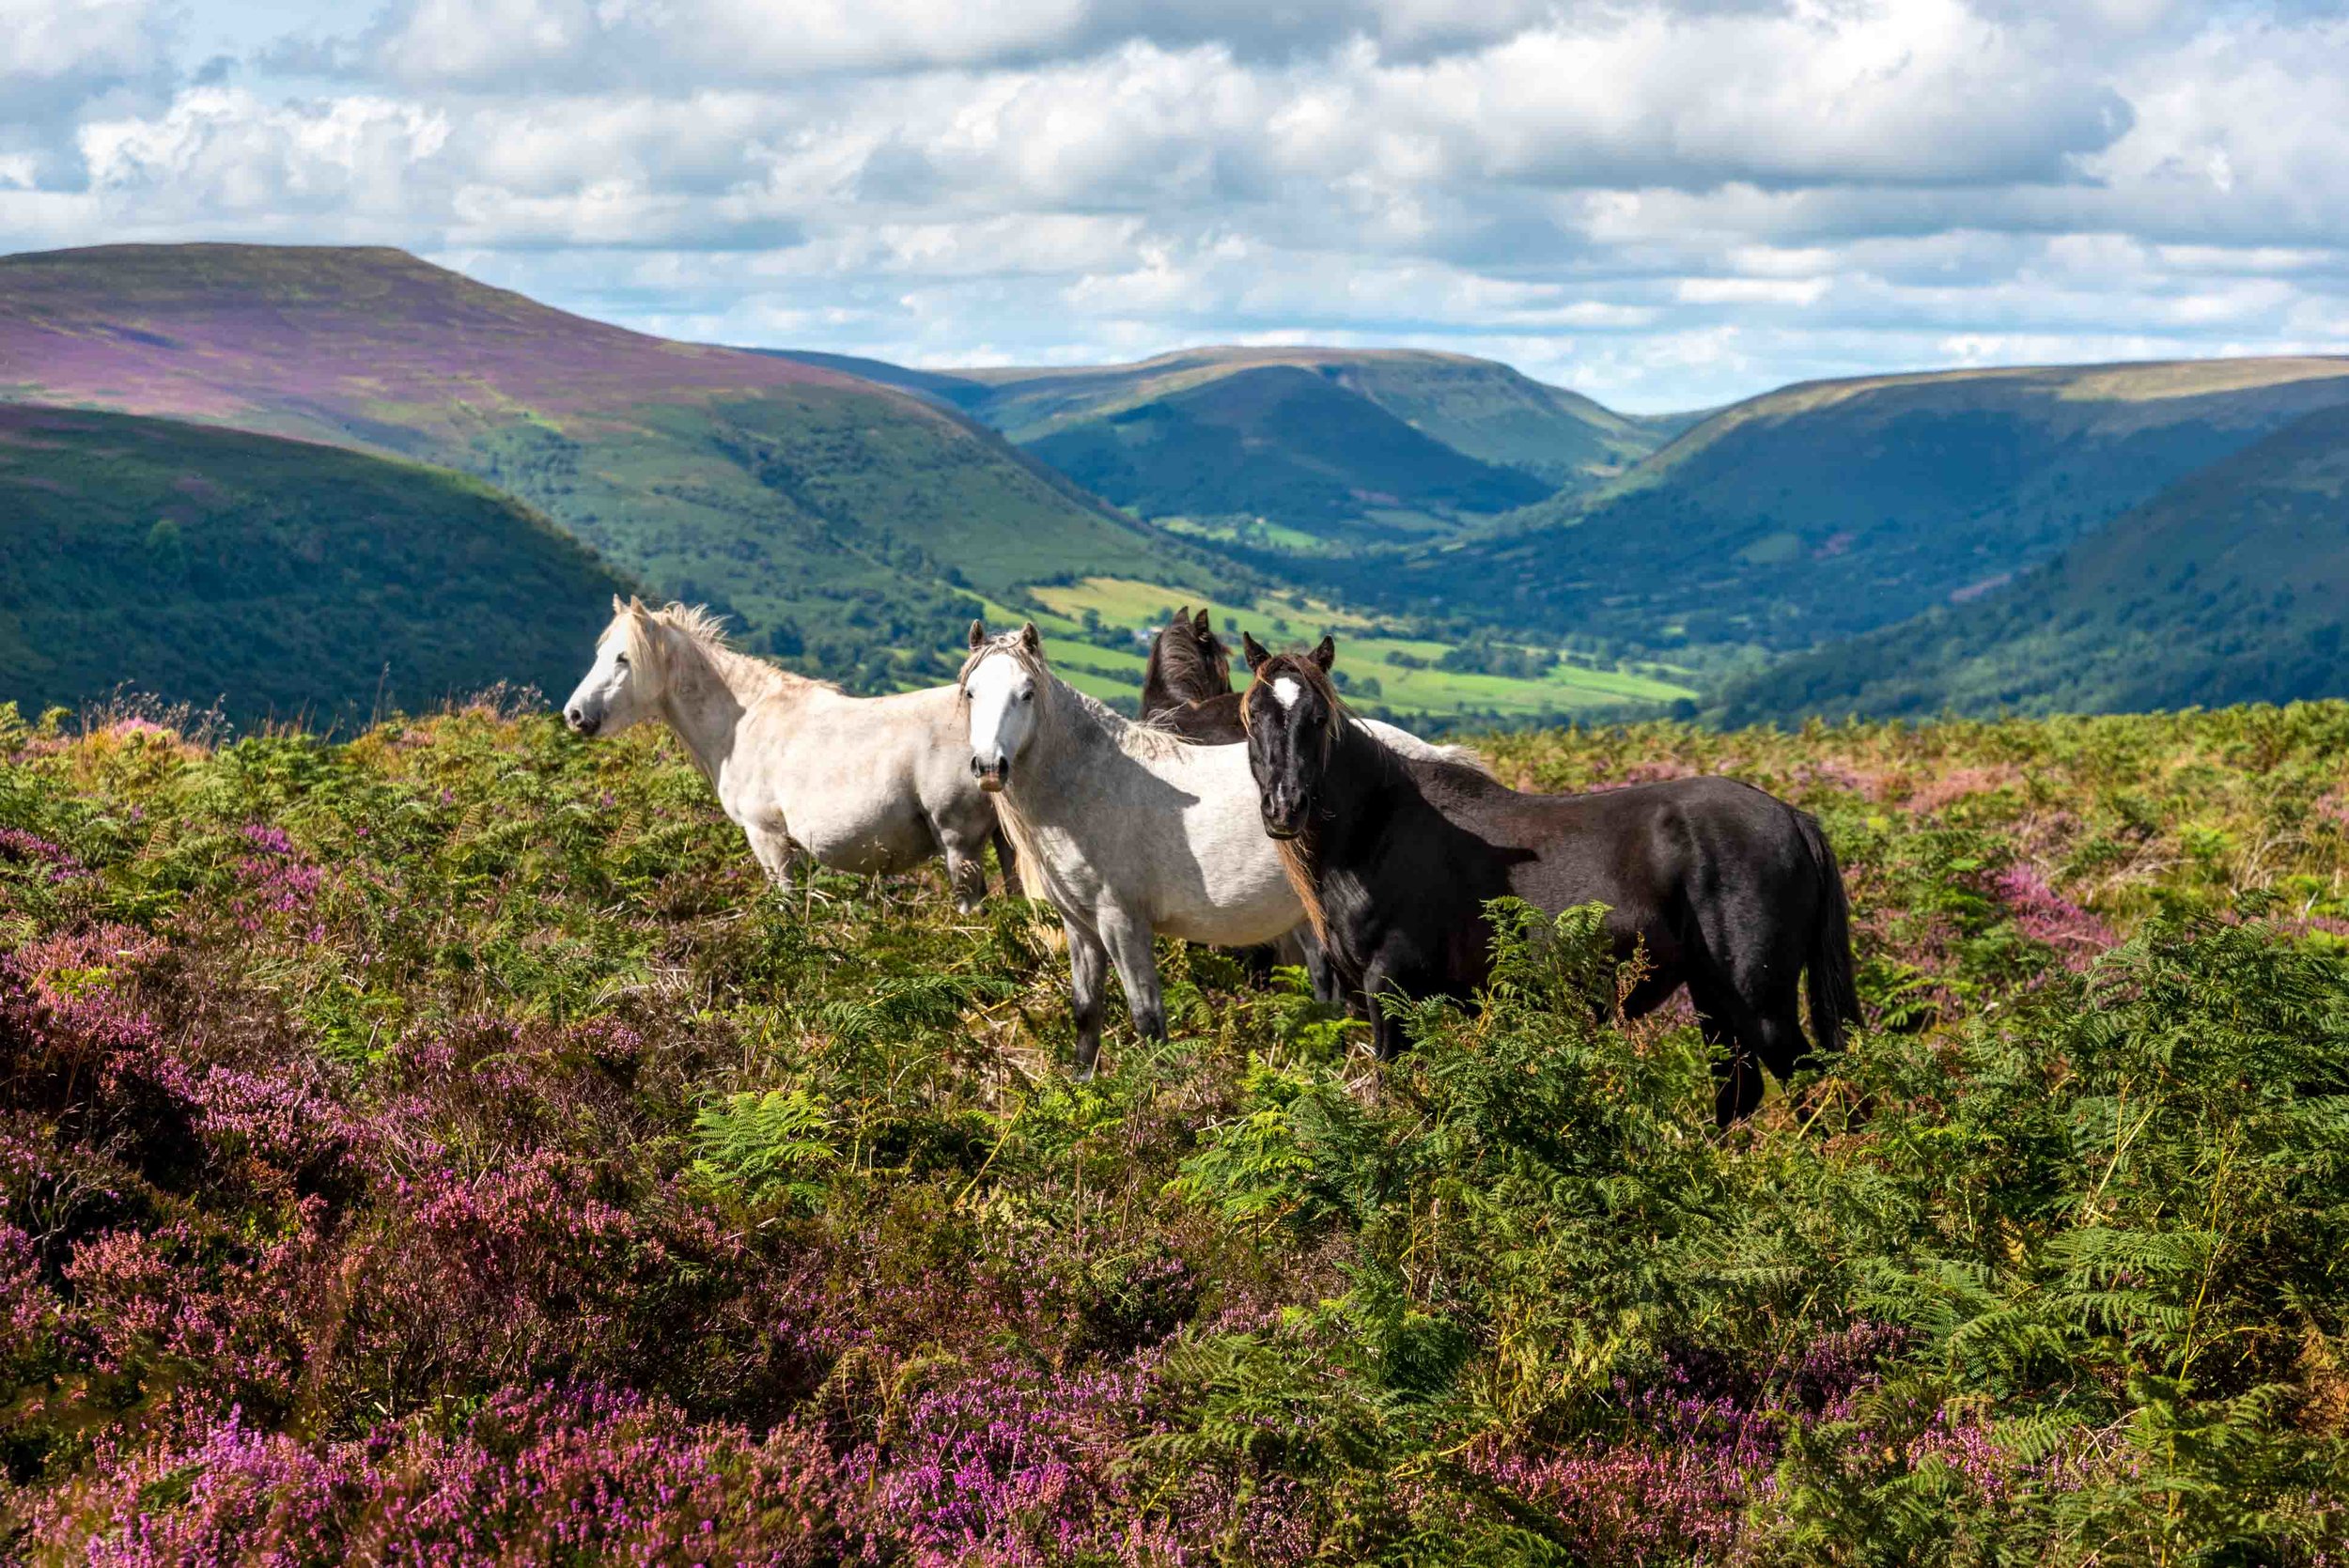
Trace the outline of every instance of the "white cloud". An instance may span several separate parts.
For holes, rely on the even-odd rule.
[[[1394,342],[1483,351],[1638,407],[1707,403],[1798,377],[1988,359],[2349,347],[2349,179],[2337,147],[2349,110],[2349,23],[2299,10],[2102,0],[2052,8],[2012,0],[395,0],[373,25],[334,38],[313,5],[300,38],[228,70],[195,57],[207,39],[257,36],[231,0],[0,0],[0,245],[226,237],[397,241],[570,306],[673,333],[896,355],[924,362],[1087,359],[1212,340]]]
[[[200,225],[259,215],[273,227],[299,214],[319,213],[365,227],[397,219],[413,186],[417,165],[431,162],[446,143],[449,125],[443,116],[421,106],[369,97],[348,97],[319,104],[267,105],[242,90],[208,87],[184,92],[161,117],[89,122],[79,132],[91,187],[100,194],[132,195],[146,225],[170,218]]]
[[[161,63],[163,52],[161,18],[149,0],[0,0],[0,82],[23,84],[63,78],[88,83],[142,74]]]

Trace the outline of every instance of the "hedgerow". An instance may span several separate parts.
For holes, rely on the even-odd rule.
[[[1382,1071],[1294,974],[1256,989],[1229,956],[1166,946],[1170,1043],[1113,1035],[1101,1079],[1070,1080],[1064,969],[1046,920],[1011,899],[959,916],[935,876],[770,891],[687,761],[652,737],[583,744],[543,715],[492,702],[334,742],[294,734],[218,743],[153,722],[0,724],[0,1556],[38,1562],[2341,1563],[2349,1535],[2349,707],[1720,735],[1665,724],[1495,738],[1504,777],[1559,789],[1716,769],[1752,779],[1821,815],[1850,877],[1869,1024],[1742,1126],[1714,1129],[1704,1047],[1684,1008],[1624,1025],[1590,910],[1501,909],[1501,959],[1486,1007],[1418,1007],[1410,1053]]]

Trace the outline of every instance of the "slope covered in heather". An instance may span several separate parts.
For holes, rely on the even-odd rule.
[[[1885,717],[1954,711],[2096,712],[2290,700],[2349,694],[2341,617],[2349,600],[2349,406],[2313,412],[2231,458],[2178,482],[2041,567],[1981,598],[1790,659],[1726,691],[1721,710],[1732,722],[1847,711]]]
[[[936,667],[970,606],[957,583],[999,592],[1062,572],[1142,567],[1170,582],[1211,581],[1207,565],[1086,496],[972,422],[913,396],[786,359],[667,341],[568,315],[391,250],[194,245],[114,247],[0,257],[0,397],[201,420],[410,457],[473,473],[522,498],[662,592],[718,601],[739,613],[754,644],[834,672],[887,681],[894,649],[901,670]]]
[[[505,681],[561,694],[579,675],[624,578],[527,508],[460,474],[313,444],[148,417],[0,404],[0,698],[29,712],[98,699],[119,686],[201,706],[219,700],[235,720],[306,715],[323,722],[400,706],[413,709]]]
[[[290,733],[215,748],[144,726],[43,737],[0,715],[0,1551],[9,1564],[886,1564],[893,1568],[1426,1568],[2318,1567],[2348,1538],[2349,824],[2341,806],[2349,703],[2169,716],[1714,734],[1687,724],[1583,727],[1496,739],[1499,774],[1547,790],[1729,771],[1814,814],[1845,871],[1866,1022],[1733,1132],[1715,1128],[1708,1047],[1684,1008],[1621,1020],[1617,971],[1595,908],[1517,928],[1481,1008],[1411,1008],[1409,1051],[1375,1063],[1362,1026],[1206,948],[1166,948],[1171,1042],[1137,1039],[1118,1009],[1097,1077],[1072,1079],[1067,964],[1018,905],[957,911],[934,872],[882,881],[824,873],[780,898],[680,748],[651,731],[584,742],[550,716],[467,708],[330,743]]]

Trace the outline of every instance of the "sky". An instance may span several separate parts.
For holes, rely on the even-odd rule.
[[[1213,342],[1419,346],[1488,356],[1633,411],[1706,407],[1808,378],[1958,365],[2349,349],[2349,23],[2341,5],[2181,5],[2163,0],[1629,0],[1599,5],[1481,0],[0,0],[0,252],[140,240],[393,244],[570,309],[678,337],[861,353],[924,365],[1105,362]]]

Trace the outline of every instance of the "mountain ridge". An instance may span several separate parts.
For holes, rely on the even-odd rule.
[[[721,602],[746,628],[753,646],[877,688],[944,668],[972,603],[965,585],[998,594],[1068,571],[1146,568],[1173,582],[1213,583],[1231,570],[1082,494],[961,413],[909,393],[786,359],[658,338],[564,312],[384,247],[106,246],[0,257],[0,397],[200,420],[428,461],[477,475],[523,499],[663,593]]]

